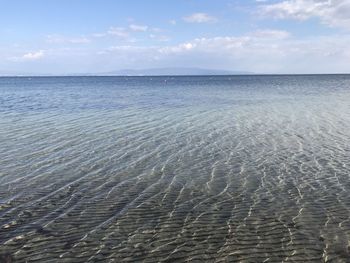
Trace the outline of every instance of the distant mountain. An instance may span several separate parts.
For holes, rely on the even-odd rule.
[[[240,71],[217,70],[213,69],[191,68],[153,68],[149,69],[140,69],[136,70],[130,69],[119,70],[115,71],[98,73],[77,73],[59,74],[37,73],[22,72],[8,71],[0,71],[0,76],[173,76],[185,76],[194,75],[192,76],[201,75],[247,75],[255,73]]]
[[[253,74],[249,72],[232,71],[224,70],[205,69],[197,68],[153,68],[151,69],[144,69],[136,70],[128,69],[109,72],[99,74],[97,75],[118,76],[154,76],[175,75],[238,75]]]
[[[32,75],[31,73],[23,72],[10,71],[4,70],[0,70],[0,76],[23,76]]]
[[[4,77],[19,76],[17,77],[26,76],[53,76],[52,74],[42,73],[25,72],[13,71],[0,70],[0,76]]]

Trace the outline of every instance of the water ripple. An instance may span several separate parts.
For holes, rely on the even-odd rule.
[[[8,255],[17,262],[196,262],[347,262],[350,257],[350,104],[350,76],[289,76],[201,77],[154,78],[34,78],[30,80],[17,78],[0,78],[0,218],[0,260]]]

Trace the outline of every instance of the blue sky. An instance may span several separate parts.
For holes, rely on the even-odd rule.
[[[23,0],[0,0],[0,73],[46,73],[57,74],[105,72],[122,69],[137,69],[163,67],[194,67],[263,73],[327,73],[350,72],[350,0],[185,0]]]

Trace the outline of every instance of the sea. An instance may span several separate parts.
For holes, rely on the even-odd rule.
[[[68,77],[0,77],[0,262],[272,262],[350,262],[350,75],[248,75],[240,76]]]

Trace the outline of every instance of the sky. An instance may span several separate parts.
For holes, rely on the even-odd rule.
[[[0,73],[17,74],[25,73],[38,74],[63,74],[100,73],[126,69],[139,69],[172,67],[192,67],[208,69],[217,69],[268,74],[319,73],[350,73],[350,0],[0,0]]]

